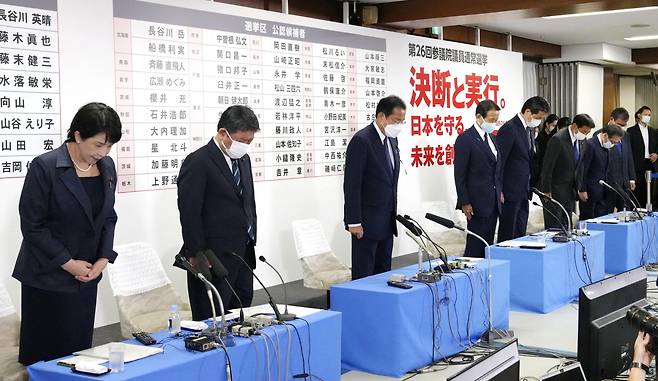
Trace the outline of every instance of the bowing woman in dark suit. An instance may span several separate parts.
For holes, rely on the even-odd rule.
[[[114,208],[116,181],[116,172],[113,160],[108,156],[111,146],[121,139],[121,125],[117,112],[102,103],[91,103],[82,107],[73,118],[65,143],[58,148],[35,158],[30,165],[24,184],[19,204],[19,213],[23,238],[13,274],[21,283],[21,322],[19,362],[25,365],[61,357],[91,346],[96,304],[97,286],[107,262],[113,262],[117,255],[113,250],[114,231],[117,218]]]

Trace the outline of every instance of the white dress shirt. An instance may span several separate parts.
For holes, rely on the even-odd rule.
[[[646,125],[643,126],[641,123],[638,123],[642,136],[644,144],[645,155],[645,159],[649,159],[650,158],[649,147],[648,149],[649,141],[649,137],[648,126]]]
[[[216,139],[216,135],[214,138],[213,136],[213,140],[217,146],[220,151],[223,155],[227,163],[229,169],[232,174],[233,169],[232,168],[232,160],[224,151]]]
[[[491,151],[496,158],[497,160],[497,150],[492,140],[492,137],[493,136],[489,135],[486,140]],[[476,124],[474,126],[475,129],[483,140],[484,140],[486,132]]]

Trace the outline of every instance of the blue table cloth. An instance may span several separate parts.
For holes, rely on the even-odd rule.
[[[342,361],[344,370],[356,370],[393,377],[399,377],[410,371],[421,367],[441,358],[455,354],[470,346],[472,342],[480,338],[487,328],[487,310],[488,294],[486,284],[486,261],[480,261],[475,269],[452,273],[432,285],[410,282],[413,288],[407,290],[388,286],[386,282],[392,273],[410,276],[417,272],[417,265],[412,266],[338,285],[331,287],[331,309],[342,312],[343,320],[342,349]],[[509,264],[504,261],[492,261],[494,327],[506,329],[509,324]]]
[[[556,243],[546,238],[546,247],[542,249],[526,249],[491,246],[491,258],[510,261],[511,269],[511,309],[517,311],[547,313],[578,299],[579,287],[603,279],[605,275],[604,246],[604,232],[592,231],[590,236],[577,237],[578,242]],[[538,241],[537,237],[526,236],[513,241]]]
[[[658,233],[657,218],[648,216],[641,220],[617,224],[599,223],[587,221],[588,230],[605,231],[605,271],[609,274],[617,274],[650,263],[654,263],[658,261]],[[599,218],[604,219],[616,218],[618,214],[613,214]]]
[[[224,349],[217,349],[206,352],[188,352],[181,337],[164,343],[164,353],[126,364],[124,372],[107,374],[100,377],[82,375],[73,373],[70,369],[56,364],[57,360],[38,363],[28,367],[28,373],[31,381],[102,380],[107,381],[139,380],[144,381],[226,380],[226,361]],[[290,322],[296,327],[300,335],[306,373],[311,372],[324,380],[339,381],[341,377],[340,348],[341,322],[340,312],[322,311],[303,318],[310,322],[310,349],[309,345],[309,326],[303,321],[298,319]],[[252,336],[254,341],[244,338],[235,338],[236,346],[228,348],[233,374],[233,380],[268,380],[265,336]],[[303,373],[302,358],[299,341],[295,330],[291,328],[291,337],[285,326],[276,326],[262,330],[278,343],[280,356],[278,364],[282,377],[285,373],[285,363],[289,339],[292,339],[288,374],[284,379],[293,381],[293,375]],[[272,342],[268,341],[270,375],[273,380],[277,378],[277,362]],[[170,336],[167,332],[152,334],[159,341]],[[130,340],[126,343],[138,344],[135,340]]]

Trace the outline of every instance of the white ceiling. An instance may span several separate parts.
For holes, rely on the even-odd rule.
[[[399,27],[412,28],[426,28],[442,25],[459,25],[478,26],[483,29],[505,33],[510,33],[519,36],[561,45],[593,43],[606,43],[629,48],[639,48],[658,47],[658,40],[639,41],[633,42],[624,40],[624,37],[630,37],[642,35],[658,35],[658,10],[639,11],[600,15],[596,15],[557,19],[529,18],[521,11],[481,15],[465,16],[455,18],[432,20],[419,20],[391,24]],[[632,25],[643,25],[643,27],[632,27]]]

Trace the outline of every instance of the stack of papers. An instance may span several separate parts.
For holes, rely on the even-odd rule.
[[[516,248],[540,249],[546,248],[546,244],[542,242],[530,241],[513,240],[509,240],[497,244],[497,246],[503,247]]]
[[[124,343],[124,362],[127,363],[148,357],[163,352],[163,348],[145,346],[141,345],[136,345]],[[103,359],[104,362],[109,360],[109,348],[112,343],[108,343],[103,345],[74,353],[74,355],[96,358],[97,359]]]

